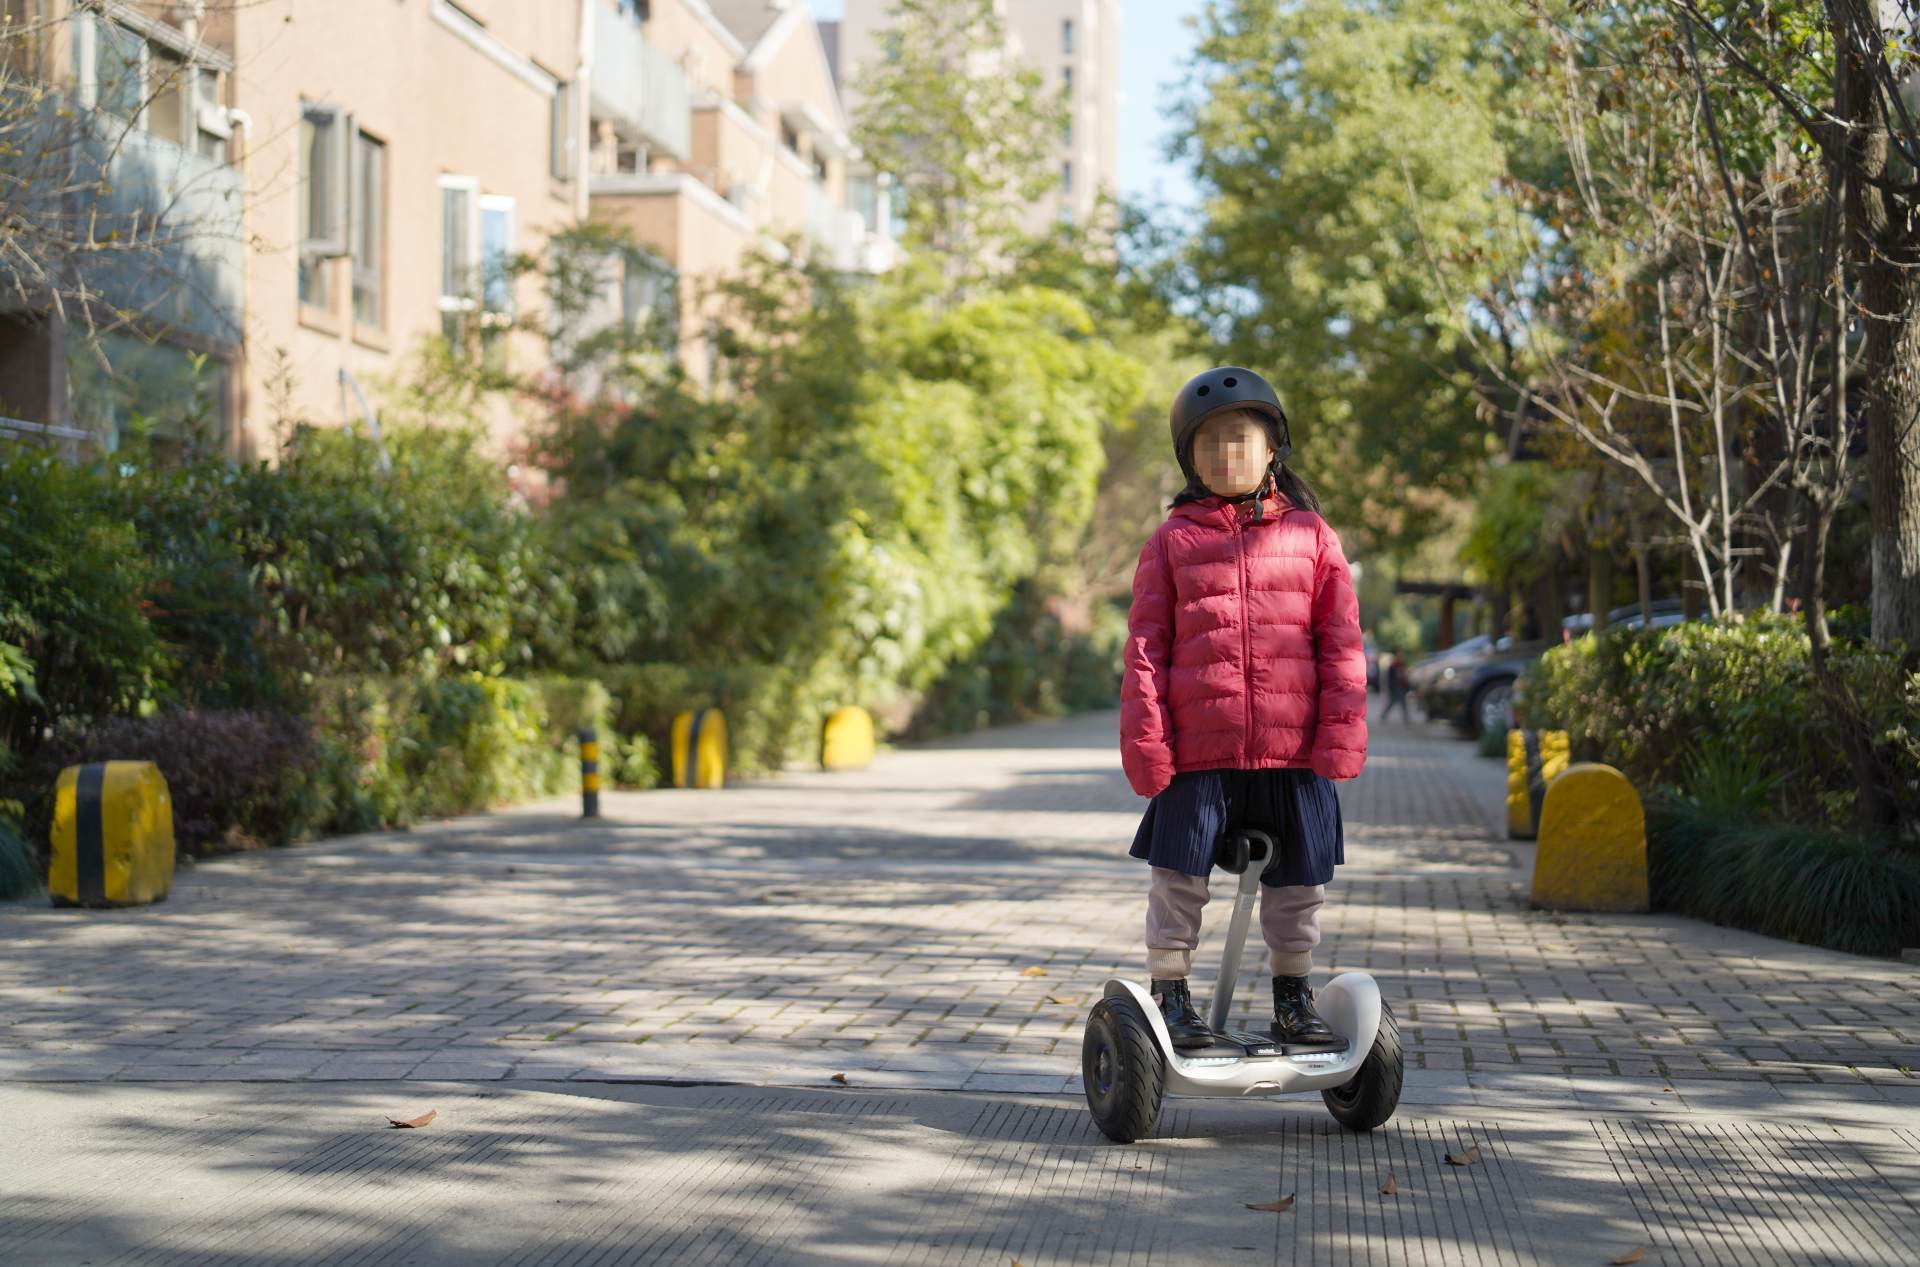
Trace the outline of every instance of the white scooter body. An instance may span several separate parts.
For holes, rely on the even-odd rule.
[[[1198,1096],[1249,1096],[1321,1091],[1340,1087],[1352,1081],[1372,1048],[1381,1017],[1381,998],[1375,979],[1363,972],[1346,972],[1334,978],[1314,997],[1317,1010],[1335,1032],[1349,1040],[1345,1051],[1300,1052],[1290,1055],[1214,1055],[1211,1049],[1187,1055],[1174,1048],[1161,1015],[1148,990],[1135,981],[1117,978],[1106,981],[1105,996],[1130,995],[1145,1017],[1166,1060],[1166,1092]]]
[[[1135,982],[1116,978],[1105,983],[1105,996],[1129,995],[1146,1019],[1166,1063],[1166,1091],[1203,1096],[1247,1096],[1336,1089],[1352,1081],[1371,1050],[1381,1021],[1382,1003],[1377,984],[1369,974],[1348,971],[1335,978],[1316,997],[1317,1009],[1332,1030],[1349,1041],[1344,1051],[1308,1050],[1288,1054],[1268,1036],[1228,1031],[1229,1014],[1239,966],[1258,896],[1262,872],[1275,859],[1276,845],[1266,833],[1244,828],[1240,833],[1242,854],[1238,867],[1235,901],[1210,1009],[1209,1027],[1225,1040],[1202,1050],[1183,1052],[1173,1046],[1163,1018],[1148,990]]]

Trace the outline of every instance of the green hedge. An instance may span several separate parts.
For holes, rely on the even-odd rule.
[[[577,729],[587,724],[606,730],[610,697],[597,682],[560,678],[517,680],[467,674],[427,680],[363,677],[324,680],[315,686],[314,718],[326,749],[324,785],[330,811],[325,826],[336,831],[369,830],[579,791]]]
[[[610,696],[596,681],[553,677],[519,680],[469,674],[430,679],[342,677],[316,683],[309,718],[268,711],[177,711],[65,729],[10,772],[0,798],[19,805],[30,848],[13,849],[42,867],[51,820],[53,782],[64,765],[111,759],[153,760],[167,779],[174,804],[176,838],[183,852],[200,855],[283,843],[317,835],[407,826],[424,818],[465,813],[579,791],[577,728],[593,724],[602,734],[603,767],[612,786],[646,788],[655,782],[653,749],[644,736],[624,738],[610,728]]]
[[[1649,878],[1654,904],[1717,923],[1852,953],[1891,956],[1920,943],[1920,860],[1883,844],[1784,823],[1764,823],[1730,819],[1716,807],[1695,806],[1669,799],[1655,799],[1648,804]]]
[[[1748,768],[1771,814],[1816,828],[1839,828],[1853,823],[1858,791],[1844,742],[1824,701],[1802,624],[1789,618],[1760,616],[1737,623],[1693,622],[1651,632],[1613,631],[1603,638],[1582,638],[1549,652],[1527,676],[1520,705],[1526,726],[1568,728],[1577,755],[1617,766],[1642,789],[1688,791],[1703,769]],[[1836,641],[1832,664],[1863,717],[1878,780],[1892,796],[1907,839],[1920,829],[1920,673],[1903,665],[1899,657],[1867,645]]]

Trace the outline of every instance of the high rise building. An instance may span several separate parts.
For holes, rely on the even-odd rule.
[[[996,0],[1006,26],[1009,50],[1039,71],[1048,90],[1066,92],[1070,114],[1053,156],[1059,184],[1030,212],[1029,227],[1037,230],[1063,216],[1084,219],[1103,190],[1111,193],[1117,183],[1117,141],[1121,0]],[[882,56],[883,38],[894,0],[844,0],[842,20],[821,24],[823,43],[833,61],[842,99],[850,112],[857,109],[859,70],[870,59]]]

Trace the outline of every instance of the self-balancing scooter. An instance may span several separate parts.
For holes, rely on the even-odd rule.
[[[1216,1037],[1211,1047],[1176,1051],[1150,992],[1135,981],[1111,978],[1089,1014],[1083,1045],[1082,1074],[1088,1106],[1101,1131],[1116,1142],[1130,1143],[1153,1131],[1165,1093],[1236,1098],[1319,1091],[1335,1119],[1350,1130],[1368,1131],[1387,1121],[1396,1109],[1405,1065],[1397,1026],[1372,976],[1358,971],[1339,974],[1316,996],[1317,1009],[1345,1046],[1290,1047],[1269,1037],[1226,1029],[1235,982],[1262,875],[1276,863],[1275,843],[1264,831],[1241,829],[1221,838],[1215,864],[1240,878],[1208,1021]]]

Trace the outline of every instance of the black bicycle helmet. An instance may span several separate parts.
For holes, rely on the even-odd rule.
[[[1262,516],[1265,498],[1277,482],[1282,466],[1292,450],[1288,420],[1271,385],[1260,375],[1243,367],[1227,366],[1207,371],[1191,379],[1176,395],[1170,413],[1170,428],[1177,460],[1190,490],[1183,498],[1198,496],[1206,489],[1191,463],[1191,440],[1206,418],[1229,409],[1247,410],[1267,418],[1273,454],[1260,484],[1253,492],[1225,499],[1230,503],[1254,502],[1256,519]]]

